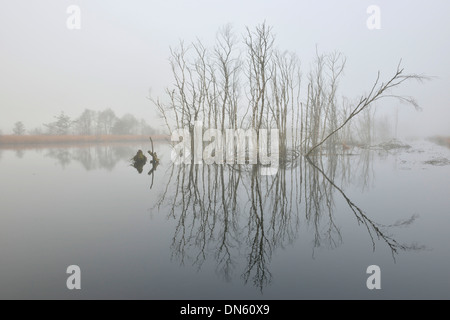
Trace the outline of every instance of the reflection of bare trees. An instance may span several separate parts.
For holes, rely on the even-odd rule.
[[[54,148],[48,149],[46,156],[57,160],[59,165],[60,165],[64,168],[73,161],[81,163],[84,168],[88,171],[99,169],[101,168],[111,170],[115,167],[118,162],[130,158],[130,154],[135,153],[135,148],[132,146],[125,146],[117,145],[119,146],[105,145],[91,145],[75,148]]]
[[[276,200],[268,191],[269,181],[275,189],[280,188],[280,177],[276,177],[272,182],[267,179],[262,180],[257,166],[208,166],[191,165],[187,166],[172,167],[169,182],[157,206],[168,204],[170,208],[169,217],[176,219],[177,223],[172,243],[173,254],[183,265],[188,258],[190,262],[200,268],[208,257],[214,258],[217,262],[217,270],[226,280],[230,280],[241,254],[245,254],[248,260],[243,276],[246,282],[251,279],[257,285],[262,286],[270,281],[270,273],[267,269],[272,250],[278,242],[277,238],[285,236],[287,232],[280,229],[284,226],[288,227],[285,210],[286,202],[282,196]],[[274,208],[283,218],[279,220],[275,218],[276,212],[272,216],[267,214]],[[168,194],[173,194],[173,198],[168,198]],[[247,202],[242,200],[251,199]]]
[[[157,206],[168,206],[169,216],[177,221],[172,244],[173,254],[183,263],[189,261],[200,268],[208,257],[216,258],[219,272],[227,279],[238,266],[238,256],[242,254],[247,258],[242,274],[245,282],[251,281],[261,289],[271,281],[271,272],[267,269],[274,250],[291,242],[296,238],[301,220],[314,230],[314,248],[325,245],[335,247],[341,244],[342,236],[334,217],[335,193],[341,194],[358,222],[366,227],[372,240],[377,237],[385,241],[394,254],[409,247],[400,245],[378,224],[373,221],[355,204],[350,200],[336,181],[350,183],[358,174],[363,187],[367,188],[372,175],[370,153],[363,154],[358,171],[348,165],[351,159],[341,154],[350,148],[347,144],[355,140],[356,117],[360,114],[363,118],[360,123],[360,139],[369,144],[373,135],[371,106],[382,99],[395,98],[419,108],[413,98],[396,95],[394,90],[409,80],[424,81],[426,77],[414,74],[406,74],[399,64],[394,74],[383,83],[379,72],[369,92],[352,101],[340,94],[339,85],[347,59],[338,52],[322,54],[317,51],[315,59],[303,83],[300,59],[296,54],[281,51],[277,48],[272,28],[263,23],[252,29],[248,28],[240,44],[229,26],[219,31],[214,48],[207,48],[199,40],[187,46],[181,41],[179,47],[171,50],[170,63],[174,80],[173,86],[166,88],[166,99],[151,98],[170,132],[175,128],[190,133],[190,153],[195,154],[193,135],[195,128],[215,128],[224,133],[227,129],[248,129],[256,131],[255,145],[265,144],[259,129],[277,128],[279,144],[273,138],[269,145],[277,145],[279,161],[283,168],[272,176],[261,176],[259,165],[235,165],[233,152],[225,147],[234,143],[233,136],[215,145],[214,154],[227,154],[227,165],[204,166],[196,164],[195,157],[191,157],[190,164],[171,169],[170,178]]]
[[[333,214],[334,202],[334,191],[332,186],[323,174],[313,166],[309,165],[304,165],[304,174],[306,178],[305,183],[304,195],[305,199],[305,212],[307,223],[311,225],[314,229],[314,248],[322,246],[326,242],[332,248],[340,246],[342,239],[339,229],[335,223]],[[338,157],[328,157],[324,158],[320,157],[316,159],[317,165],[324,169],[328,174],[334,178],[336,177],[336,170],[338,161]]]
[[[415,218],[385,226],[374,221],[348,197],[336,181],[346,181],[344,176],[338,177],[343,172],[347,172],[346,163],[347,156],[324,157],[318,156],[297,159],[296,163],[289,163],[289,168],[280,169],[275,176],[262,176],[259,165],[183,165],[169,167],[167,174],[169,178],[155,207],[167,212],[168,217],[176,221],[172,243],[172,257],[182,264],[191,264],[200,269],[205,261],[212,260],[216,262],[216,270],[227,281],[231,280],[234,272],[239,271],[245,284],[249,282],[261,290],[271,282],[272,275],[269,269],[271,258],[276,249],[292,243],[298,235],[300,226],[304,224],[313,230],[313,247],[326,246],[332,248],[338,247],[342,242],[342,235],[334,215],[336,194],[343,197],[359,224],[365,227],[375,247],[376,239],[382,240],[392,252],[393,256],[402,250],[419,249],[417,246],[399,244],[388,231],[394,227],[411,223]],[[367,184],[372,175],[366,173],[370,165],[361,164],[358,172],[353,172],[347,179],[363,176]],[[361,157],[361,163],[365,160],[370,161],[370,157]],[[244,259],[246,265],[240,265]]]
[[[24,155],[24,151],[21,149],[17,149],[15,152],[17,158],[21,159],[21,157],[22,159]]]
[[[369,189],[371,180],[373,182],[375,178],[375,173],[373,167],[373,161],[374,153],[367,150],[362,150],[358,158],[357,170],[354,171],[360,173],[359,179],[359,183],[363,191]]]
[[[47,157],[52,158],[57,160],[59,165],[63,168],[65,168],[72,161],[72,157],[70,153],[70,150],[66,148],[51,148],[53,149],[49,149],[46,155]]]
[[[322,174],[323,178],[328,181],[330,188],[332,188],[342,195],[357,220],[359,225],[364,225],[371,239],[374,251],[375,249],[375,239],[382,240],[390,249],[393,257],[395,260],[395,255],[399,253],[399,251],[414,250],[419,250],[424,248],[415,244],[402,244],[393,238],[388,229],[394,227],[410,225],[416,218],[416,215],[404,221],[400,221],[388,226],[377,223],[368,217],[365,212],[354,203],[344,192],[340,187],[336,185],[332,178],[330,178],[324,170],[318,166],[316,160],[309,157],[305,157],[309,164]]]

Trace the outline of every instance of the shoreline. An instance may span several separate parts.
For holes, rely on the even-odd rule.
[[[65,146],[70,146],[94,144],[118,144],[134,142],[148,142],[150,145],[150,136],[155,143],[163,141],[167,141],[171,138],[166,135],[94,135],[90,136],[86,135],[63,135],[59,136],[47,135],[25,135],[21,136],[15,135],[2,135],[0,138],[0,149],[36,147]]]
[[[450,148],[450,137],[446,136],[435,136],[428,138],[431,141],[437,144],[438,145],[443,146],[449,148]]]

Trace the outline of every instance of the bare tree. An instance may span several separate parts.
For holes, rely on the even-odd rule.
[[[114,126],[118,119],[114,111],[109,108],[98,113],[97,120],[97,133],[100,134],[111,134]]]
[[[361,97],[356,105],[348,116],[337,128],[333,130],[325,137],[308,150],[307,155],[310,155],[326,141],[345,126],[349,121],[378,100],[385,98],[395,98],[403,102],[406,102],[412,105],[418,110],[420,110],[418,103],[411,97],[399,96],[391,93],[391,90],[406,82],[404,81],[415,80],[421,82],[429,78],[423,75],[413,74],[404,74],[404,70],[401,66],[401,60],[395,73],[388,81],[380,83],[380,71],[369,93]]]
[[[20,121],[19,121],[15,123],[13,129],[13,134],[16,135],[24,135],[26,130],[25,129],[25,125]]]
[[[85,109],[81,115],[75,120],[75,125],[77,133],[81,135],[91,135],[94,131],[95,125],[96,115],[95,111],[89,109]]]
[[[275,38],[272,32],[272,28],[264,23],[256,27],[254,31],[252,31],[247,27],[247,34],[244,40],[247,47],[247,73],[250,99],[249,103],[252,111],[251,116],[251,124],[253,129],[258,130],[262,127],[264,112],[267,105],[266,101],[267,97],[268,85],[271,75],[273,48]]]
[[[69,134],[69,132],[73,124],[73,123],[69,116],[67,115],[62,111],[58,116],[55,116],[56,121],[44,125],[48,130],[48,134],[55,135],[65,135]]]

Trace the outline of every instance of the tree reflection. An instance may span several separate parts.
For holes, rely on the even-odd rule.
[[[16,157],[20,159],[22,159],[24,155],[24,151],[21,149],[17,149],[15,152]]]
[[[313,249],[323,246],[334,248],[342,245],[342,235],[334,217],[336,193],[342,197],[359,224],[365,227],[375,249],[376,239],[382,240],[391,251],[393,257],[403,250],[417,250],[422,248],[415,245],[400,244],[389,232],[393,227],[409,224],[414,221],[415,217],[386,226],[375,222],[347,196],[337,181],[348,185],[354,178],[363,180],[362,188],[366,188],[373,177],[371,169],[371,156],[367,155],[361,157],[357,172],[349,169],[350,161],[346,155],[327,156],[299,157],[285,163],[285,167],[272,176],[261,175],[261,165],[203,165],[191,164],[170,166],[167,173],[168,181],[155,207],[168,213],[168,217],[176,221],[171,247],[172,251],[172,258],[178,260],[182,265],[189,263],[200,269],[205,261],[212,259],[216,262],[216,271],[227,281],[231,281],[234,272],[239,271],[244,282],[251,283],[262,291],[271,281],[272,275],[269,269],[271,259],[275,250],[290,244],[298,237],[300,225],[306,225],[314,230]],[[244,256],[246,265],[241,264]]]
[[[110,171],[114,169],[118,162],[129,159],[130,155],[135,151],[135,147],[127,145],[122,146],[120,145],[90,145],[86,146],[67,148],[66,147],[60,148],[49,148],[45,156],[56,160],[59,165],[64,168],[73,161],[81,164],[85,170],[90,171],[92,170],[103,169]]]
[[[48,148],[39,147],[19,148],[14,149],[16,158],[23,158],[28,149],[32,149],[38,153],[44,153],[45,157],[56,160],[56,164],[65,169],[70,163],[80,163],[85,170],[88,171],[100,169],[105,169],[109,171],[113,170],[118,163],[125,160],[129,160],[131,154],[136,151],[136,147],[129,144],[83,144],[78,146],[70,145],[60,145]],[[0,149],[0,157],[3,150],[4,149]]]
[[[143,172],[143,168],[145,165],[145,163],[141,162],[134,162],[130,165],[132,166],[136,169],[139,174],[141,174]]]
[[[59,165],[63,168],[65,168],[72,161],[73,157],[69,149],[65,148],[51,148],[53,149],[49,149],[45,156],[57,160]]]
[[[415,250],[424,249],[414,244],[402,244],[395,240],[392,235],[389,234],[387,229],[393,227],[410,225],[417,217],[413,215],[412,217],[406,220],[399,221],[393,224],[388,226],[380,224],[374,221],[367,216],[362,209],[355,204],[344,192],[341,188],[337,186],[331,178],[310,158],[305,157],[309,164],[322,174],[332,188],[342,195],[357,220],[359,225],[364,225],[371,239],[374,251],[375,249],[375,237],[379,240],[383,240],[390,249],[394,260],[397,253],[402,250]]]

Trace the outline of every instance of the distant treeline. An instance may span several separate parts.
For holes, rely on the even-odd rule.
[[[143,141],[149,142],[149,135],[116,135],[112,134],[108,135],[28,135],[0,135],[0,149],[13,147],[14,148],[20,147],[21,148],[44,146],[51,144],[57,144],[61,146],[79,144],[87,144],[92,143],[99,144],[103,143],[109,145],[112,143],[125,143]],[[156,135],[151,135],[153,141],[163,141],[168,139],[168,135]]]
[[[157,133],[144,119],[138,119],[134,116],[130,114],[126,114],[119,118],[114,111],[109,108],[102,111],[97,111],[85,109],[81,115],[74,119],[62,112],[54,118],[54,122],[45,123],[40,127],[29,130],[27,130],[23,122],[19,121],[14,124],[13,131],[13,135],[81,135],[85,136],[96,135],[149,135]]]

